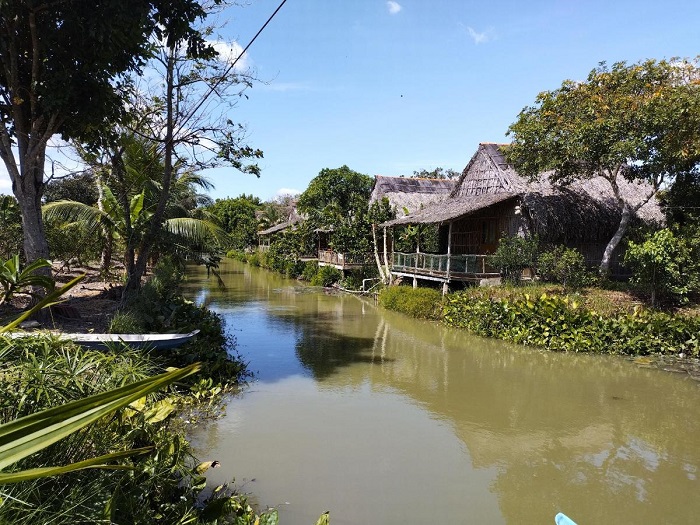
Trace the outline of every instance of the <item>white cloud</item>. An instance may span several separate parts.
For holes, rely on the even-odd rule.
[[[402,10],[402,6],[398,3],[396,1],[390,0],[386,2],[386,3],[389,13],[393,15],[398,13]]]
[[[218,40],[216,41],[208,41],[207,43],[211,45],[219,54],[219,59],[225,63],[230,64],[238,58],[243,53],[243,47],[236,42],[227,42]],[[250,68],[250,62],[247,52],[239,59],[235,67],[235,71],[244,71]]]
[[[489,28],[483,32],[479,32],[469,26],[465,28],[470,36],[476,45],[488,42],[493,40],[493,29]]]
[[[275,194],[275,197],[281,197],[291,195],[297,195],[302,193],[300,190],[288,188],[279,188]]]

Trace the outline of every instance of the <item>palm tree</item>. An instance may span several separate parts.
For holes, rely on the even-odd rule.
[[[73,201],[57,201],[46,204],[43,209],[46,219],[80,224],[96,235],[102,235],[104,243],[101,271],[106,272],[110,265],[113,240],[121,240],[125,250],[124,259],[127,274],[131,274],[134,267],[136,252],[141,249],[145,233],[151,222],[158,200],[163,189],[158,181],[163,171],[155,144],[133,135],[111,154],[111,165],[96,168],[99,198],[97,207]],[[209,197],[197,192],[197,188],[211,189],[212,185],[206,178],[192,171],[180,170],[181,166],[176,166],[171,184],[160,238],[155,241],[161,250],[173,249],[176,245],[181,252],[193,243],[201,247],[226,245],[228,236],[211,217],[198,211],[200,205],[210,203]]]

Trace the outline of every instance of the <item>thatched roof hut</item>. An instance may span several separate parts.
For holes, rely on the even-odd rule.
[[[405,211],[414,212],[434,203],[444,199],[455,189],[456,181],[451,179],[407,178],[376,175],[370,198],[370,204],[379,201],[386,196],[392,207],[396,209],[398,215],[402,215]]]
[[[410,214],[387,222],[384,226],[407,224],[445,223],[482,211],[495,205],[510,200],[517,209],[516,214],[523,218],[520,228],[538,234],[543,241],[557,243],[605,243],[611,238],[620,222],[621,214],[619,205],[607,180],[601,177],[576,181],[566,186],[549,183],[546,172],[537,180],[532,182],[520,176],[507,162],[501,144],[483,143],[468,163],[448,198]],[[637,212],[637,218],[650,222],[663,222],[663,215],[657,201],[649,196],[654,192],[648,184],[619,180],[618,184],[623,198],[632,206],[647,201]]]
[[[268,228],[264,230],[258,231],[258,236],[266,236],[286,230],[294,227],[305,219],[297,212],[296,208],[293,208],[289,214],[286,221],[279,223]]]

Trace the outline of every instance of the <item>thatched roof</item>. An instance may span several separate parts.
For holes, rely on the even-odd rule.
[[[407,178],[376,175],[370,199],[370,204],[380,200],[385,197],[389,200],[391,206],[395,208],[398,214],[403,214],[405,209],[412,213],[426,206],[444,199],[455,189],[456,180],[449,179]]]
[[[511,198],[519,197],[519,203],[532,224],[534,231],[552,240],[566,238],[571,240],[608,241],[620,223],[620,209],[609,182],[601,177],[576,181],[566,186],[556,185],[549,182],[547,173],[543,173],[538,180],[531,182],[521,176],[507,163],[501,144],[483,143],[463,171],[448,199],[419,211],[389,222],[384,225],[402,224],[439,223],[465,216]],[[621,195],[632,206],[644,202],[653,191],[648,184],[625,181],[618,180]],[[657,201],[653,197],[637,211],[636,217],[648,222],[663,222],[663,215]]]
[[[296,208],[293,208],[288,217],[287,221],[282,222],[264,230],[258,231],[258,236],[263,236],[279,232],[293,227],[297,224],[303,221],[304,219],[296,210]]]
[[[489,194],[477,196],[457,197],[449,198],[422,209],[414,213],[406,215],[382,224],[381,226],[389,226],[407,224],[427,224],[447,222],[507,200],[516,198],[520,195],[516,193],[502,193],[498,194]]]

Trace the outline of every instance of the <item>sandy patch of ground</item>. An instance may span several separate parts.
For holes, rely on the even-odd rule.
[[[78,266],[68,269],[57,263],[54,267],[54,276],[58,285],[62,285],[79,275],[87,275],[84,279],[70,290],[65,296],[66,300],[60,304],[52,308],[38,319],[39,325],[38,329],[56,330],[68,333],[80,333],[91,332],[102,333],[107,331],[110,322],[118,307],[121,291],[121,285],[114,279],[106,279],[100,276],[99,268],[91,266]],[[29,297],[20,295],[12,299],[11,303],[0,308],[0,321],[5,320],[19,314],[29,304]]]

